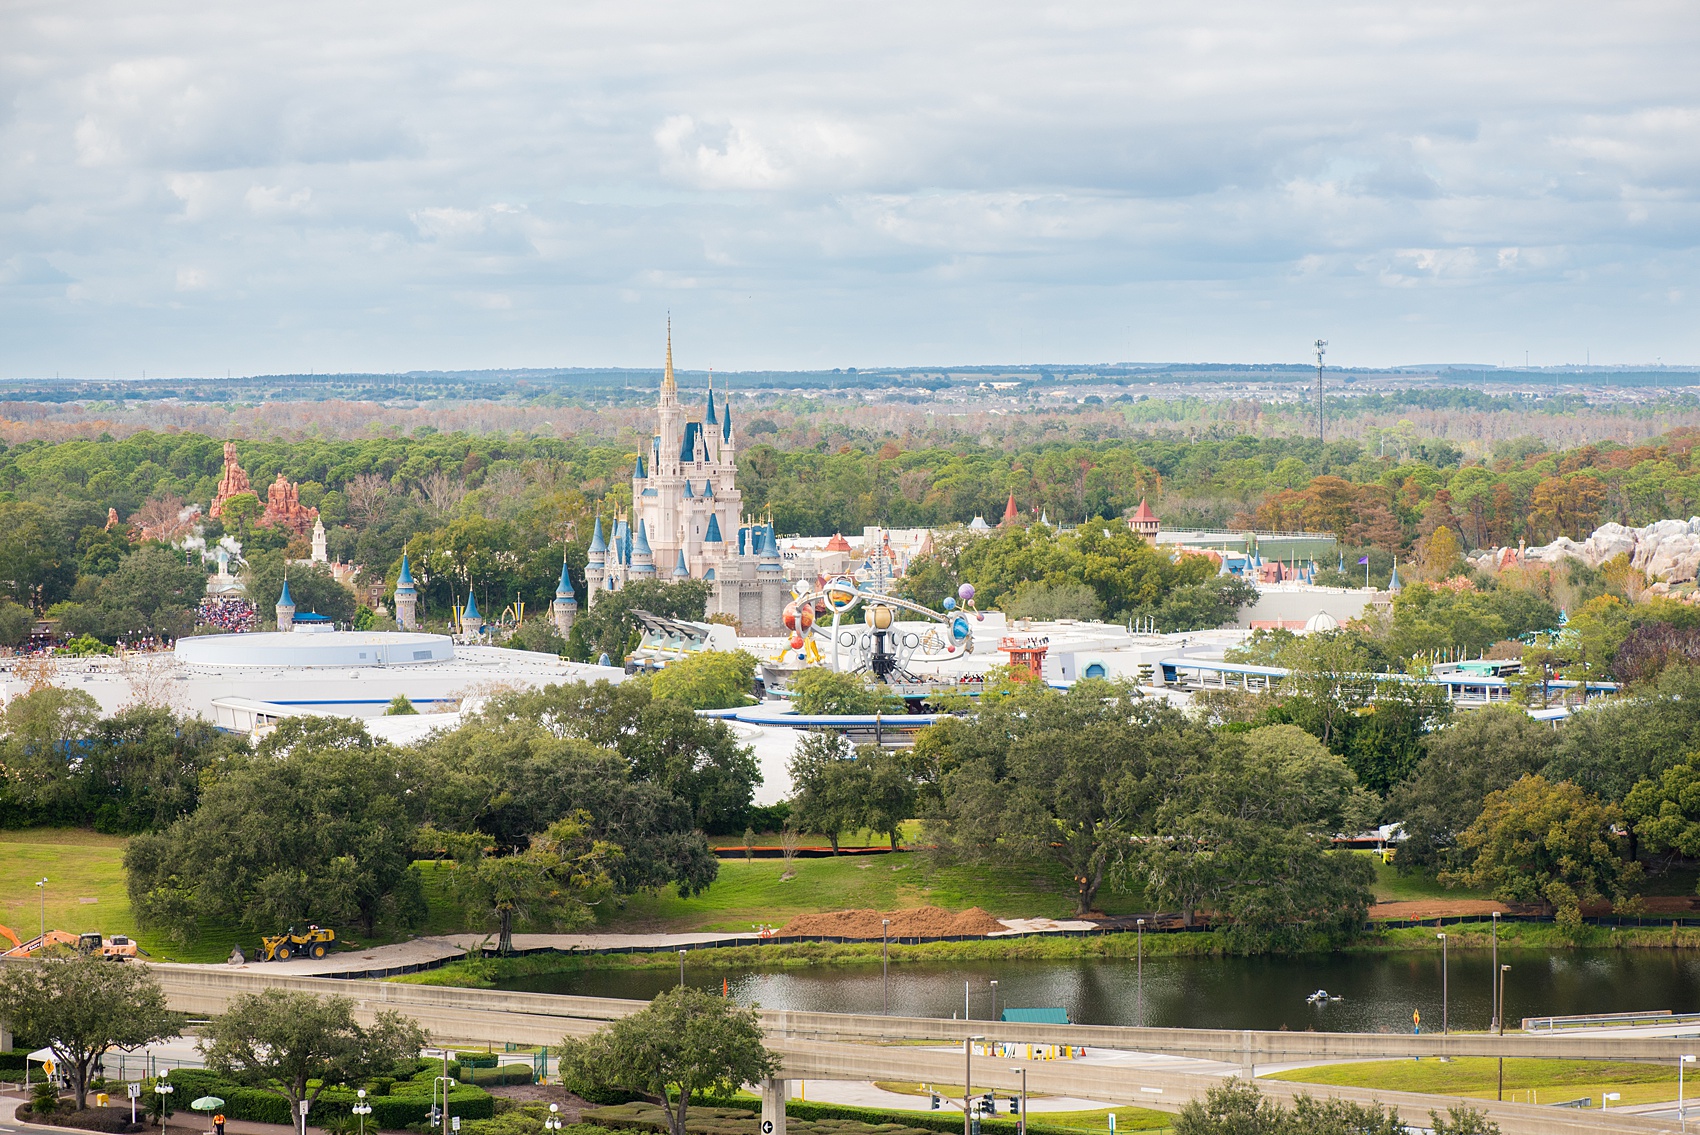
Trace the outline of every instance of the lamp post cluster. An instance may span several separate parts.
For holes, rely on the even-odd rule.
[[[364,1135],[364,1126],[365,1116],[370,1115],[374,1109],[366,1101],[367,1093],[366,1089],[358,1089],[357,1094],[357,1102],[350,1111],[359,1117],[360,1129],[360,1135]]]

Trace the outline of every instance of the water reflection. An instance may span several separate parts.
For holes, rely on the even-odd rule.
[[[1417,1011],[1425,1032],[1441,1030],[1441,961],[1438,947],[1431,952],[1266,958],[1147,958],[1144,970],[1145,1022],[1154,1026],[1352,1031],[1409,1031]],[[891,1012],[897,1015],[988,1018],[992,1012],[989,981],[998,980],[998,1007],[1064,1006],[1078,1024],[1136,1024],[1137,984],[1133,960],[1085,959],[1080,960],[893,964],[890,981]],[[1505,985],[1509,1022],[1513,1026],[1524,1016],[1655,1010],[1700,1011],[1700,952],[1696,951],[1639,949],[1615,951],[1501,950],[1501,960],[1512,966]],[[723,978],[734,999],[770,1008],[873,1013],[881,1011],[881,976],[878,964],[733,971],[686,965],[690,984],[719,992]],[[529,976],[502,983],[505,989],[646,999],[677,982],[676,970],[660,967],[644,971],[613,970]],[[1491,1005],[1491,957],[1487,951],[1453,950],[1450,961],[1450,1020],[1455,1029],[1486,1029]],[[1320,987],[1341,1000],[1312,1006],[1305,997]]]

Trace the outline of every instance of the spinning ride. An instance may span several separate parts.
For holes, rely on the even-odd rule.
[[[975,589],[969,584],[961,585],[956,598],[946,598],[941,612],[903,598],[863,588],[852,578],[840,575],[812,592],[797,588],[792,601],[784,608],[783,623],[790,637],[786,647],[765,666],[771,677],[781,679],[809,666],[827,666],[838,672],[865,673],[891,686],[930,685],[933,680],[916,673],[914,666],[927,667],[974,653],[971,620],[984,620],[974,606]]]

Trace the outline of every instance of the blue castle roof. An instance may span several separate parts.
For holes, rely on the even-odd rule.
[[[689,479],[687,478],[684,483],[683,493],[684,499],[693,499],[694,495]]]
[[[592,555],[599,553],[606,554],[608,547],[603,531],[599,513],[595,519],[593,534],[589,549]]]
[[[697,422],[686,422],[681,438],[680,455],[680,461],[690,462],[696,459],[696,452],[702,436],[702,424]]]
[[[468,621],[476,619],[481,621],[482,618],[477,607],[475,597],[469,589],[467,602],[462,616],[464,620]]]
[[[715,407],[714,397],[712,387],[708,390],[704,421],[704,425],[713,425],[718,424]]]
[[[732,420],[730,403],[725,406],[723,421],[723,440],[730,442],[732,434]]]
[[[674,578],[689,578],[689,571],[682,548],[678,553],[676,565],[673,572]]]
[[[718,522],[718,515],[711,513],[708,528],[704,538],[705,543],[720,543],[724,542]]]
[[[704,491],[704,497],[711,499],[715,496],[713,489],[712,481],[705,478]]]
[[[644,459],[640,454],[637,458],[634,476],[637,479],[645,479],[647,475]]]
[[[415,589],[415,583],[410,570],[409,556],[404,552],[401,567],[396,586],[397,591],[407,590],[411,591]]]
[[[287,577],[285,577],[280,595],[276,606],[287,606],[293,608],[295,604],[290,591]]]
[[[573,598],[575,594],[570,578],[568,562],[564,559],[556,594],[557,599]]]

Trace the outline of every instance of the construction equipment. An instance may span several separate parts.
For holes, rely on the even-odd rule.
[[[0,943],[0,957],[29,957],[48,947],[70,947],[79,953],[99,956],[110,960],[121,961],[135,959],[140,951],[134,940],[123,934],[105,938],[98,932],[87,932],[77,935],[51,929],[43,935],[29,941],[19,942],[15,934],[6,927],[0,925],[0,937],[18,944],[7,950]]]
[[[263,937],[259,961],[287,961],[294,957],[303,955],[316,959],[323,959],[328,952],[328,943],[335,940],[335,931],[311,924],[304,933],[297,933],[292,925],[284,934]]]

